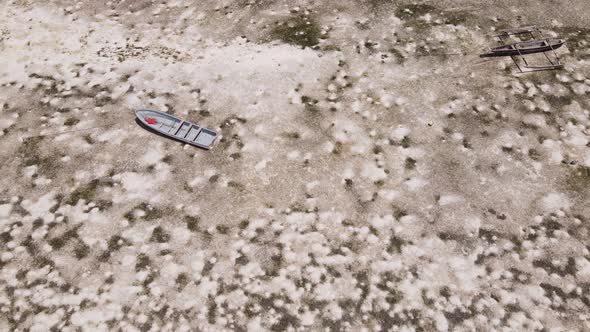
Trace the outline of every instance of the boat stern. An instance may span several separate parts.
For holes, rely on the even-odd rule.
[[[560,47],[566,43],[566,40],[562,38],[550,38],[546,40],[548,41],[546,42],[550,45],[549,46],[555,49],[559,48]]]

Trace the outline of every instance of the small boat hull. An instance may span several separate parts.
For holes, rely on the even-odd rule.
[[[169,114],[163,112],[143,109],[136,111],[136,115],[141,124],[147,128],[167,137],[195,146],[205,149],[210,149],[212,146],[218,135],[215,131],[201,127],[195,124],[178,118]]]
[[[566,41],[562,39],[553,38],[548,39],[540,40],[534,40],[506,45],[501,46],[492,48],[490,53],[484,54],[480,57],[491,57],[510,56],[514,56],[538,53],[550,51],[555,50],[561,47]]]

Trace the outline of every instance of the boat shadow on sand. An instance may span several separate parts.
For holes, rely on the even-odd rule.
[[[192,145],[179,139],[177,139],[172,136],[165,135],[149,127],[142,122],[137,118],[135,118],[135,121],[137,125],[153,134],[157,135],[164,138],[168,140],[171,140],[176,142],[193,146],[202,150],[209,150],[207,149],[196,145]]]
[[[485,54],[480,54],[479,57],[482,58],[488,58],[501,57],[505,57],[505,55],[501,55],[492,53],[483,53]]]

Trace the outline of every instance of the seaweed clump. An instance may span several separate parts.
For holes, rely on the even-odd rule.
[[[272,39],[278,39],[283,41],[288,44],[297,45],[304,47],[310,47],[310,48],[319,44],[321,35],[321,30],[316,22],[308,16],[298,16],[288,19],[287,21],[278,23],[271,32]]]

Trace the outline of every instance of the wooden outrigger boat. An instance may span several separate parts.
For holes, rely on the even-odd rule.
[[[192,123],[163,112],[151,110],[136,110],[136,115],[141,124],[147,128],[167,137],[195,146],[205,149],[210,149],[218,135],[215,131],[201,127]]]
[[[555,50],[559,48],[565,44],[565,40],[560,38],[542,38],[540,30],[534,26],[528,26],[515,29],[500,30],[500,33],[496,35],[504,45],[492,48],[489,53],[481,54],[480,57],[499,57],[510,56],[520,72],[524,72],[547,70],[561,69],[563,67]],[[546,65],[532,66],[528,64],[525,55],[533,54],[542,52],[550,64]],[[505,38],[516,35],[528,35],[531,39],[523,41],[507,44]],[[525,71],[521,67],[518,63],[517,58],[519,56],[524,64]],[[549,57],[546,52],[552,52],[554,56],[554,61]],[[539,35],[541,38],[537,37],[535,34]]]
[[[482,55],[483,57],[490,56],[488,57],[501,56],[517,56],[521,55],[538,53],[556,50],[557,49],[564,45],[565,41],[564,39],[552,38],[540,40],[532,40],[505,45],[497,47],[491,49],[490,53]]]

